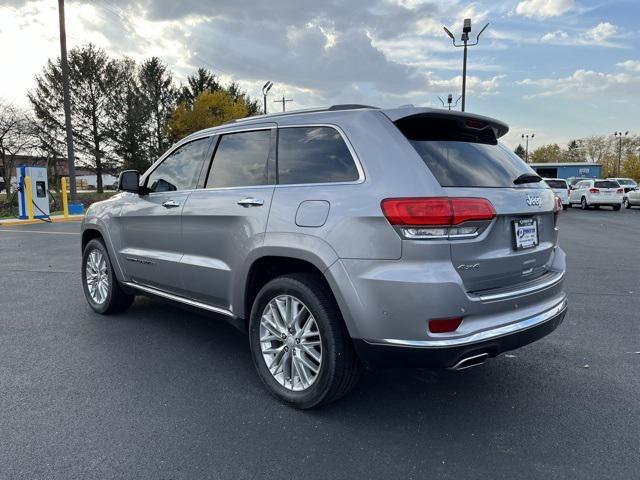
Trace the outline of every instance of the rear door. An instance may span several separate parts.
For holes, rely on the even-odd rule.
[[[592,194],[596,197],[602,202],[620,203],[622,201],[623,191],[618,182],[613,180],[605,180],[597,181],[597,179],[594,183],[594,191]]]
[[[555,204],[555,194],[545,183],[532,181],[538,178],[533,170],[507,148],[499,144],[489,128],[477,122],[471,124],[481,130],[465,128],[456,121],[449,123],[427,121],[417,124],[400,123],[400,128],[449,197],[483,198],[489,200],[495,209],[496,215],[490,224],[481,226],[475,237],[450,239],[451,257],[454,266],[462,279],[468,292],[507,287],[544,275],[557,240]]]
[[[232,285],[249,252],[262,244],[275,184],[275,124],[263,124],[248,131],[223,133],[217,137],[215,150],[204,188],[195,191],[190,195],[182,214],[183,252],[180,275],[190,298],[225,309],[230,309]]]

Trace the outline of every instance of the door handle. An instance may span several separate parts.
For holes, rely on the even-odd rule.
[[[264,205],[264,200],[255,198],[248,197],[250,198],[245,198],[238,201],[237,204],[242,206],[246,208],[254,206],[260,206]]]
[[[181,205],[177,202],[173,200],[169,200],[162,203],[162,206],[166,208],[175,208],[180,206]]]

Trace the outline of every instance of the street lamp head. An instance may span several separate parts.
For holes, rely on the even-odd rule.
[[[471,32],[471,19],[467,18],[468,19],[464,19],[463,26],[463,33],[467,33],[467,34]]]
[[[532,134],[531,135],[532,140],[535,136],[535,133],[534,133]]]
[[[449,105],[450,103],[451,105],[453,96],[452,94],[448,94],[447,101]]]
[[[524,139],[525,138],[525,134],[522,134],[521,137],[522,138]]]
[[[454,36],[450,30],[443,26],[443,29],[452,40],[455,41],[455,37]]]
[[[269,91],[273,85],[273,82],[269,81],[265,83],[262,89],[263,93],[264,94],[266,95]]]
[[[625,134],[623,135],[627,136],[629,133],[629,131],[625,131]]]

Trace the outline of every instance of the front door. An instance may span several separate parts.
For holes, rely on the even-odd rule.
[[[218,139],[205,187],[195,191],[190,195],[183,211],[183,234],[184,254],[181,262],[182,282],[190,297],[196,300],[229,310],[231,309],[231,288],[249,252],[261,244],[266,225],[275,183],[275,174],[272,138],[275,134],[269,125],[256,130],[224,134]]]
[[[142,182],[150,191],[144,195],[130,194],[131,201],[124,204],[119,217],[122,241],[122,247],[119,252],[120,260],[129,278],[137,283],[180,294],[182,290],[179,272],[179,266],[182,255],[181,215],[190,193],[196,188],[212,139],[207,137],[180,145],[143,177]]]

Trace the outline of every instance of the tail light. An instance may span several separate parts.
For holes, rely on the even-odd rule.
[[[595,188],[590,188],[589,191],[591,193],[598,193],[600,192],[599,189]]]
[[[386,199],[381,202],[382,211],[391,225],[399,227],[404,236],[411,239],[465,237],[472,237],[478,234],[479,229],[478,225],[464,226],[459,226],[466,222],[490,221],[497,215],[493,206],[488,200],[481,198],[419,197],[412,198],[396,198]]]
[[[624,193],[624,190],[621,188],[620,188],[616,190],[616,193]]]
[[[554,213],[559,214],[562,210],[562,199],[561,201],[560,197],[556,196],[555,199]]]
[[[462,321],[462,317],[453,317],[455,318],[435,319],[429,320],[428,324],[428,328],[431,333],[446,333],[455,331],[460,325]]]

